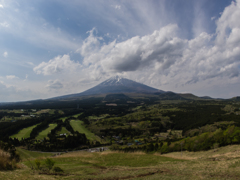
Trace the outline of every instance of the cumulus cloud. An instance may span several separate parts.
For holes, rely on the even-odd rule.
[[[197,33],[198,35],[192,39],[183,39],[178,36],[179,27],[175,24],[170,24],[159,29],[145,36],[135,36],[120,43],[117,39],[105,44],[103,37],[98,37],[96,27],[87,33],[90,35],[84,40],[82,45],[77,51],[83,58],[82,63],[72,61],[68,55],[58,56],[47,62],[43,62],[33,69],[37,74],[50,75],[58,73],[64,74],[71,73],[74,80],[67,85],[66,81],[72,76],[68,76],[67,80],[63,81],[64,78],[58,77],[61,80],[49,81],[47,87],[51,89],[64,89],[64,87],[74,87],[73,82],[79,84],[91,81],[99,81],[115,74],[121,74],[131,79],[159,88],[166,88],[163,90],[184,90],[186,93],[186,86],[196,90],[200,88],[203,90],[205,85],[210,88],[213,84],[218,88],[222,82],[235,83],[240,81],[240,10],[240,0],[235,1],[237,2],[232,2],[230,6],[226,7],[219,19],[215,19],[216,25],[216,31],[213,35],[203,31]],[[77,72],[81,80],[74,78]]]
[[[80,64],[71,60],[69,55],[64,55],[62,56],[58,56],[53,59],[52,59],[47,62],[43,62],[41,63],[33,69],[37,74],[50,75],[58,73],[75,71],[77,68],[81,66]]]
[[[8,52],[6,50],[3,54],[3,55],[5,58],[8,57]]]
[[[63,84],[58,80],[54,80],[53,82],[53,80],[49,80],[47,86],[46,85],[47,88],[57,90],[63,88]]]
[[[0,81],[0,102],[13,102],[26,100],[30,100],[35,99],[41,95],[35,91],[33,91],[27,88],[28,89],[24,89],[17,87],[18,86],[8,84],[2,81]]]
[[[81,50],[81,54],[84,58],[83,62],[85,65],[89,65],[100,66],[106,71],[124,72],[125,71],[135,71],[142,68],[150,65],[155,62],[159,62],[161,64],[161,68],[164,69],[170,67],[176,60],[182,56],[182,52],[186,43],[186,41],[174,36],[178,27],[172,24],[153,32],[152,34],[141,37],[137,36],[122,42],[117,43],[116,40],[106,45],[99,46],[100,42],[99,41],[100,38],[94,37],[92,33],[83,45]],[[86,54],[86,49],[88,50]]]
[[[79,51],[82,56],[89,56],[93,53],[98,51],[99,48],[101,43],[100,44],[100,40],[104,40],[103,39],[102,37],[98,37],[94,36],[94,33],[98,33],[97,32],[96,28],[93,28],[93,29],[87,32],[88,34],[89,32],[89,34],[88,38],[85,39],[83,43],[83,44],[80,49],[77,50],[78,53]]]
[[[107,44],[101,43],[103,41],[102,37],[96,37],[93,32],[95,29],[91,30],[89,36],[84,42],[82,47],[78,50],[83,57],[83,63],[86,68],[92,69],[92,74],[96,74],[97,78],[101,76],[100,74],[112,74],[120,73],[124,74],[134,72],[140,75],[144,71],[153,79],[160,76],[175,82],[181,86],[207,80],[216,78],[220,79],[224,77],[233,78],[239,77],[240,57],[240,0],[238,0],[227,7],[226,7],[221,16],[216,22],[217,27],[215,34],[209,34],[205,32],[202,32],[193,39],[188,40],[180,38],[176,35],[179,29],[177,25],[173,24],[168,25],[160,29],[155,31],[151,34],[140,37],[141,36],[136,36],[121,42],[113,41]],[[160,82],[164,82],[163,78]]]

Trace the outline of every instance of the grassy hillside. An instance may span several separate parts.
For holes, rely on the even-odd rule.
[[[89,140],[94,141],[94,140],[97,141],[101,141],[101,140],[98,136],[94,135],[94,134],[84,127],[83,122],[78,120],[71,120],[70,123],[74,130],[74,131],[78,131],[80,133],[85,133],[86,136]]]
[[[18,150],[20,154],[25,156],[22,161],[23,165],[21,169],[9,172],[4,171],[0,171],[0,179],[16,179],[17,176],[19,180],[26,179],[87,179],[95,180],[112,179],[124,179],[143,180],[147,179],[151,180],[166,179],[176,180],[181,179],[236,179],[240,179],[240,153],[239,155],[240,145],[233,145],[207,151],[197,152],[186,152],[188,151],[165,154],[164,155],[156,154],[132,153],[123,153],[107,151],[99,153],[91,153],[83,151],[66,153],[55,157],[50,157],[51,160],[55,161],[55,165],[61,168],[65,171],[61,176],[41,173],[41,171],[30,169],[31,165],[34,165],[35,158],[38,158],[42,165],[44,165],[45,158],[50,156],[51,154],[47,153],[31,152],[25,150],[19,149]],[[27,155],[28,161],[26,158]]]
[[[23,161],[25,162],[26,161],[37,158],[42,158],[49,157],[53,155],[53,153],[47,153],[37,152],[29,151],[24,149],[18,148],[16,148],[17,152],[19,153],[22,160]]]
[[[33,128],[34,128],[39,124],[32,126],[31,126],[23,129],[16,134],[15,134],[10,137],[15,138],[21,139],[24,138],[29,138],[30,136],[30,134]]]
[[[64,127],[62,127],[60,131],[57,132],[57,135],[62,134],[66,134],[67,135],[72,134]]]
[[[48,136],[46,135],[53,129],[58,125],[56,124],[49,124],[49,127],[41,132],[40,131],[39,135],[35,138],[39,140],[41,139],[45,139],[43,138]]]

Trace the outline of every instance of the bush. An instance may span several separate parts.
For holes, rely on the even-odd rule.
[[[62,169],[59,167],[54,167],[53,170],[55,172],[64,172],[63,169]]]
[[[15,159],[11,159],[11,155],[7,152],[3,151],[0,149],[0,170],[11,170],[16,168],[16,161]]]
[[[50,170],[53,168],[53,167],[55,163],[54,161],[48,158],[45,160],[45,164],[49,171]]]
[[[38,159],[36,159],[35,162],[37,169],[40,169],[41,163],[42,162]]]

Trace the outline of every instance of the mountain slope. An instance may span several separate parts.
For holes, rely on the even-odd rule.
[[[57,97],[55,98],[71,98],[89,95],[107,94],[118,93],[141,93],[145,94],[158,92],[159,94],[164,93],[164,91],[156,89],[140,83],[135,82],[135,81],[124,78],[119,77],[118,75],[107,80],[92,88],[81,93]]]

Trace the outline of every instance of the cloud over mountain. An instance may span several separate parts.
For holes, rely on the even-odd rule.
[[[33,69],[37,74],[50,75],[58,73],[70,78],[72,72],[75,76],[79,76],[83,81],[90,80],[88,81],[105,79],[116,74],[121,74],[150,85],[173,87],[173,85],[169,86],[170,82],[176,87],[190,86],[197,83],[202,84],[202,82],[209,83],[213,80],[218,83],[224,79],[233,79],[232,82],[239,80],[240,54],[240,24],[238,20],[240,17],[240,2],[239,0],[226,7],[219,19],[216,20],[216,27],[215,34],[210,34],[204,31],[194,38],[190,39],[181,38],[180,34],[181,28],[176,24],[170,24],[154,31],[150,34],[142,36],[137,36],[121,41],[115,39],[109,42],[105,41],[104,37],[99,36],[96,27],[86,33],[90,34],[83,42],[81,46],[76,52],[82,56],[82,60],[79,62],[71,60],[69,55],[58,56],[52,59],[47,62],[43,62]],[[46,87],[63,88],[59,84],[55,87],[53,81],[51,85]],[[59,82],[64,83],[60,76]]]
[[[193,1],[179,0],[157,1],[151,0],[147,1],[141,0],[136,3],[132,1],[114,1],[110,0],[102,1],[91,0],[87,1],[75,1],[67,2],[62,0],[49,2],[45,0],[34,2],[30,0],[20,1],[9,0],[0,2],[0,19],[0,33],[1,37],[0,46],[1,54],[0,79],[7,84],[27,92],[29,89],[37,94],[36,98],[41,98],[81,92],[96,85],[112,76],[119,75],[147,85],[167,91],[182,92],[189,92],[199,95],[208,95],[214,97],[230,97],[239,95],[240,81],[240,0],[231,0]],[[29,99],[28,95],[22,96],[22,100]],[[19,78],[12,78],[7,75],[14,75]]]
[[[148,70],[154,72],[159,75],[164,74],[171,77],[180,76],[184,79],[180,80],[182,84],[194,83],[208,79],[219,77],[219,78],[224,77],[234,78],[239,76],[240,54],[240,22],[238,21],[240,17],[240,0],[226,8],[216,23],[217,26],[215,34],[209,34],[203,31],[199,36],[189,40],[181,38],[177,36],[179,30],[180,30],[176,24],[171,24],[142,37],[138,36],[133,37],[125,41],[119,42],[115,40],[107,44],[100,43],[104,38],[95,36],[94,35],[92,30],[89,36],[85,41],[80,50],[83,57],[83,64],[88,67],[94,66],[96,69],[105,73],[112,73],[134,71]]]
[[[37,66],[32,69],[38,74],[49,75],[64,72],[62,71],[66,71],[70,72],[81,66],[79,63],[74,63],[76,62],[71,61],[69,55],[65,55],[61,56],[58,56],[48,62],[43,62]]]

